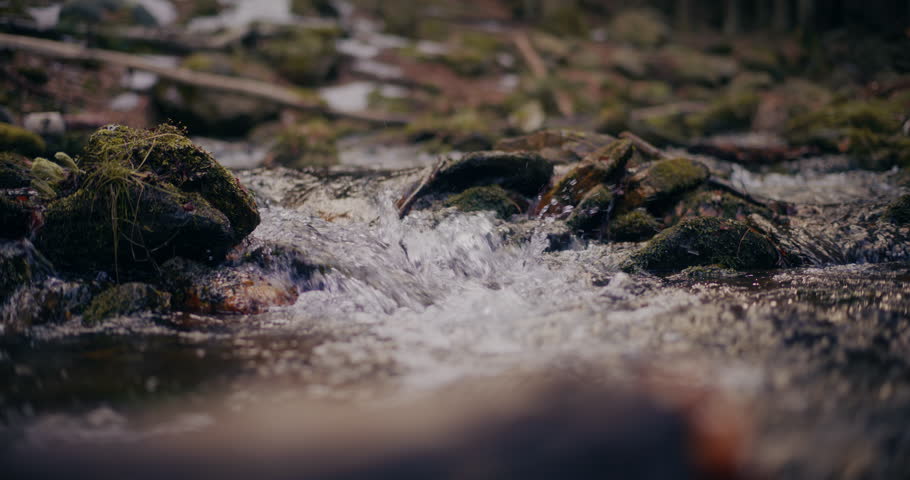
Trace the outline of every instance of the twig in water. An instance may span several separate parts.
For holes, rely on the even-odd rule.
[[[414,189],[408,194],[400,199],[396,204],[398,211],[399,219],[403,218],[408,214],[414,203],[419,197],[430,183],[436,178],[443,165],[445,162],[445,158],[440,158],[428,173]]]

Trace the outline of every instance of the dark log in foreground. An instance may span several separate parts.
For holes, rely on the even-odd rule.
[[[305,98],[292,89],[261,81],[193,71],[183,68],[166,67],[142,57],[113,51],[89,48],[74,44],[0,33],[0,47],[70,61],[95,61],[154,73],[162,78],[187,85],[213,90],[244,95],[275,103],[290,108],[321,113],[333,118],[343,118],[387,126],[399,126],[408,123],[404,118],[370,112],[344,112],[333,109],[313,100]]]
[[[203,431],[173,437],[168,435],[137,443],[82,443],[47,447],[19,446],[0,458],[0,467],[8,479],[61,478],[77,472],[80,477],[102,479],[218,478],[223,479],[298,479],[347,480],[370,479],[582,479],[605,478],[640,479],[742,479],[742,456],[745,438],[736,418],[709,394],[693,392],[680,396],[675,392],[590,384],[573,381],[506,381],[496,385],[474,385],[465,390],[441,393],[396,407],[361,410],[309,403],[247,412],[239,420],[223,419]]]

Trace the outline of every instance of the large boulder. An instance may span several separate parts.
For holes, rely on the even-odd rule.
[[[109,126],[99,130],[90,139],[80,165],[83,170],[74,192],[48,204],[44,226],[37,235],[38,246],[59,267],[77,270],[115,270],[121,265],[146,268],[177,255],[208,262],[218,261],[258,225],[260,218],[253,197],[232,174],[213,159],[210,154],[193,144],[175,127],[163,126],[153,130],[139,130],[121,126]]]
[[[671,202],[678,199],[680,195],[694,189],[703,183],[709,177],[709,171],[704,165],[696,161],[684,158],[673,158],[658,161],[632,176],[628,181],[625,195],[620,205],[620,211],[627,212],[640,207],[645,207],[656,213]]]

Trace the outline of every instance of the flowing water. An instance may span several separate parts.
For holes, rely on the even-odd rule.
[[[519,242],[502,233],[502,223],[484,214],[416,212],[400,221],[391,205],[407,183],[418,177],[419,170],[379,171],[322,176],[279,170],[246,170],[239,175],[258,195],[264,219],[248,245],[291,245],[305,253],[308,262],[326,267],[297,284],[303,292],[295,303],[253,316],[135,316],[88,329],[75,319],[67,323],[33,328],[27,335],[0,339],[1,439],[39,445],[80,442],[133,441],[208,429],[228,413],[310,398],[364,404],[452,386],[465,379],[548,370],[571,372],[579,367],[602,377],[634,376],[641,364],[662,369],[741,402],[741,414],[756,425],[750,462],[776,474],[800,478],[824,478],[852,473],[883,477],[910,468],[910,363],[910,290],[910,266],[904,262],[815,266],[761,273],[659,277],[621,272],[618,267],[634,244],[576,244],[563,252],[547,252],[544,221],[530,229],[530,238]],[[856,200],[894,196],[888,173],[758,174],[740,171],[733,176],[757,195],[786,196],[798,189],[801,207],[832,203],[857,209]]]

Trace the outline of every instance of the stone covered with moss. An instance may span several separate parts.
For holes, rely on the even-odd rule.
[[[498,185],[492,185],[488,186],[483,186],[473,187],[450,197],[446,201],[446,206],[452,206],[464,212],[487,211],[493,211],[498,218],[507,219],[515,214],[521,213],[520,207],[510,196],[508,192]]]
[[[663,231],[656,236],[643,248],[634,254],[626,266],[628,270],[640,269],[650,271],[679,271],[691,266],[716,265],[737,270],[752,270],[773,268],[778,264],[779,253],[772,242],[763,234],[742,222],[711,217],[697,217],[685,220],[674,226]]]
[[[705,111],[693,114],[686,118],[686,125],[692,135],[705,136],[727,131],[735,131],[748,130],[751,125],[752,121],[760,102],[760,97],[752,91],[725,96],[711,103]]]
[[[31,167],[27,158],[21,155],[9,152],[0,152],[0,189],[9,189],[24,188],[30,185],[32,178],[30,171]]]
[[[28,241],[0,241],[0,303],[6,301],[18,288],[31,283],[49,274],[52,270],[50,263],[39,254]]]
[[[89,306],[83,313],[83,324],[96,324],[113,317],[149,311],[156,312],[162,312],[170,310],[170,294],[158,291],[150,285],[142,283],[131,282],[117,285],[106,290],[94,298]]]
[[[726,192],[715,190],[703,190],[693,192],[685,196],[676,206],[671,214],[674,222],[683,218],[707,216],[744,221],[752,214],[758,214],[768,218],[773,218],[773,212],[764,206],[750,202]]]
[[[670,34],[670,28],[660,13],[651,9],[631,9],[620,12],[612,18],[607,27],[608,33],[613,40],[639,47],[656,47],[666,42]]]
[[[646,240],[654,236],[660,229],[660,225],[656,219],[644,209],[636,209],[636,210],[623,214],[619,216],[611,222],[610,227],[611,236],[618,241],[628,241],[637,242]]]
[[[0,152],[10,152],[30,157],[40,155],[45,151],[46,147],[44,140],[36,134],[17,126],[5,123],[0,123]]]
[[[678,45],[669,45],[664,47],[649,60],[649,68],[657,77],[675,84],[692,84],[710,87],[717,87],[734,77],[739,71],[739,66],[734,59],[724,56],[704,53],[694,49]]]
[[[51,203],[47,208],[45,225],[39,232],[36,240],[41,250],[59,267],[77,270],[117,270],[121,264],[145,269],[176,255],[208,261],[217,261],[251,232],[259,223],[259,214],[252,196],[229,171],[220,165],[206,152],[192,143],[175,127],[163,126],[153,130],[139,130],[121,126],[109,126],[101,129],[92,136],[80,164],[84,171],[76,184],[75,191]]]
[[[634,175],[629,179],[626,193],[620,206],[620,210],[626,212],[641,207],[645,207],[655,213],[667,204],[678,198],[681,194],[694,189],[703,183],[709,176],[708,169],[699,162],[684,158],[672,158],[658,161]]]

